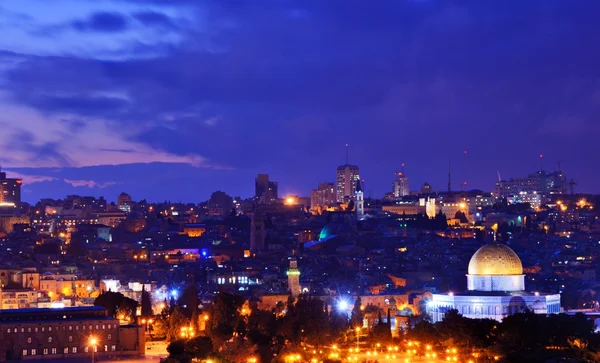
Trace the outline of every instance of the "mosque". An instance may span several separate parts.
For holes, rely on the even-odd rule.
[[[467,278],[467,291],[460,293],[433,294],[427,305],[427,310],[433,322],[441,321],[448,310],[455,309],[465,317],[481,319],[485,318],[494,319],[500,321],[505,317],[528,309],[539,314],[560,313],[560,294],[547,294],[539,292],[529,292],[525,290],[525,278],[521,261],[515,252],[506,245],[494,242],[483,246],[476,251],[469,262]]]

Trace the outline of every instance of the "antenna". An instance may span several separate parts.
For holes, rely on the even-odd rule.
[[[403,160],[401,165],[402,167],[401,172],[402,170],[402,174],[404,174],[404,172],[405,163]]]
[[[541,154],[539,155],[540,161],[540,171],[544,172],[543,171],[543,154]]]
[[[346,155],[346,165],[348,165],[348,149],[349,145],[348,144],[345,145],[346,147],[345,151]]]
[[[451,191],[451,161],[449,160],[448,166],[449,164],[448,175],[448,192],[450,195]]]
[[[500,182],[502,181],[501,176],[499,171],[497,171],[498,179],[499,183]]]
[[[461,186],[461,190],[464,191],[466,187],[467,183],[467,151],[465,148],[464,153],[463,164],[464,171],[463,169],[464,175],[464,180]]]
[[[561,175],[562,173],[562,167],[561,169],[562,164],[566,161],[562,160],[558,160],[557,162],[558,166],[558,171]]]

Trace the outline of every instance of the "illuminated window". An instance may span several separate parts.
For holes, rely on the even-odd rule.
[[[27,343],[31,343],[32,341],[31,337],[28,337],[27,339]]]
[[[75,353],[73,354],[77,353],[77,347],[72,347],[72,353]]]
[[[52,343],[52,337],[48,337],[48,343]]]
[[[107,337],[109,341],[110,340],[112,339],[112,335],[110,334],[109,333]]]
[[[57,348],[51,348],[51,354],[57,354]]]
[[[29,355],[28,354],[28,353],[27,349],[23,349],[22,351],[22,355],[25,356]]]
[[[69,351],[68,347],[65,347],[63,351],[64,354],[68,354],[69,352]]]
[[[71,342],[73,341],[73,337],[71,336],[69,336],[68,341]]]
[[[34,348],[35,349],[31,349],[31,355],[36,355],[37,354],[37,350]]]
[[[48,348],[44,348],[43,351],[43,355],[47,355],[49,351]]]

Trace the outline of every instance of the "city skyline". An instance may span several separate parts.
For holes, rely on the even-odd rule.
[[[0,41],[0,121],[4,126],[0,162],[10,177],[24,178],[23,201],[70,194],[103,195],[112,201],[122,191],[151,200],[206,200],[213,191],[222,190],[231,195],[251,196],[255,175],[265,172],[280,184],[280,195],[308,195],[321,182],[335,182],[335,168],[344,162],[344,144],[350,144],[349,163],[360,166],[366,196],[380,197],[389,191],[395,173],[404,161],[413,191],[426,181],[436,190],[446,190],[449,159],[452,163],[453,189],[459,190],[466,173],[467,189],[493,190],[498,170],[504,178],[523,176],[540,169],[538,155],[544,153],[544,170],[555,171],[560,160],[568,177],[576,180],[578,192],[600,193],[594,179],[598,165],[590,156],[597,153],[598,78],[595,21],[591,15],[600,5],[596,2],[535,1],[520,3],[435,4],[431,1],[383,1],[368,9],[360,2],[264,2],[261,7],[247,3],[236,6],[219,2],[160,1],[156,0],[85,2],[69,0],[53,2],[51,10],[42,2],[4,1],[0,10],[5,36]],[[465,162],[462,150],[470,151]]]

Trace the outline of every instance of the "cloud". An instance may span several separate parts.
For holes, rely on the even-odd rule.
[[[9,178],[13,178],[22,179],[24,184],[27,185],[44,182],[58,180],[58,178],[52,176],[40,175],[36,175],[24,174],[19,172],[7,170],[7,177]]]
[[[133,14],[134,18],[146,26],[155,26],[167,28],[171,28],[176,26],[170,17],[163,13],[158,12],[154,11],[143,11]]]
[[[102,189],[117,184],[116,182],[109,182],[99,183],[95,181],[91,180],[76,180],[64,179],[64,182],[69,184],[73,186],[74,187],[85,187],[83,186],[90,188],[98,188]]]
[[[120,14],[111,12],[97,12],[87,17],[89,19],[73,21],[72,26],[79,31],[94,32],[120,32],[125,30],[128,25],[126,18]]]
[[[137,135],[138,130],[129,128],[120,128],[116,125],[93,117],[81,118],[83,124],[74,129],[63,121],[66,115],[59,113],[55,115],[45,115],[28,107],[13,105],[0,93],[0,104],[4,104],[3,112],[0,116],[0,122],[7,137],[0,140],[1,162],[8,167],[61,167],[70,166],[81,167],[85,166],[161,162],[184,163],[199,167],[207,164],[206,158],[194,153],[182,154],[178,155],[132,140],[133,136]],[[17,124],[12,120],[21,120]],[[13,140],[20,140],[14,144]]]

